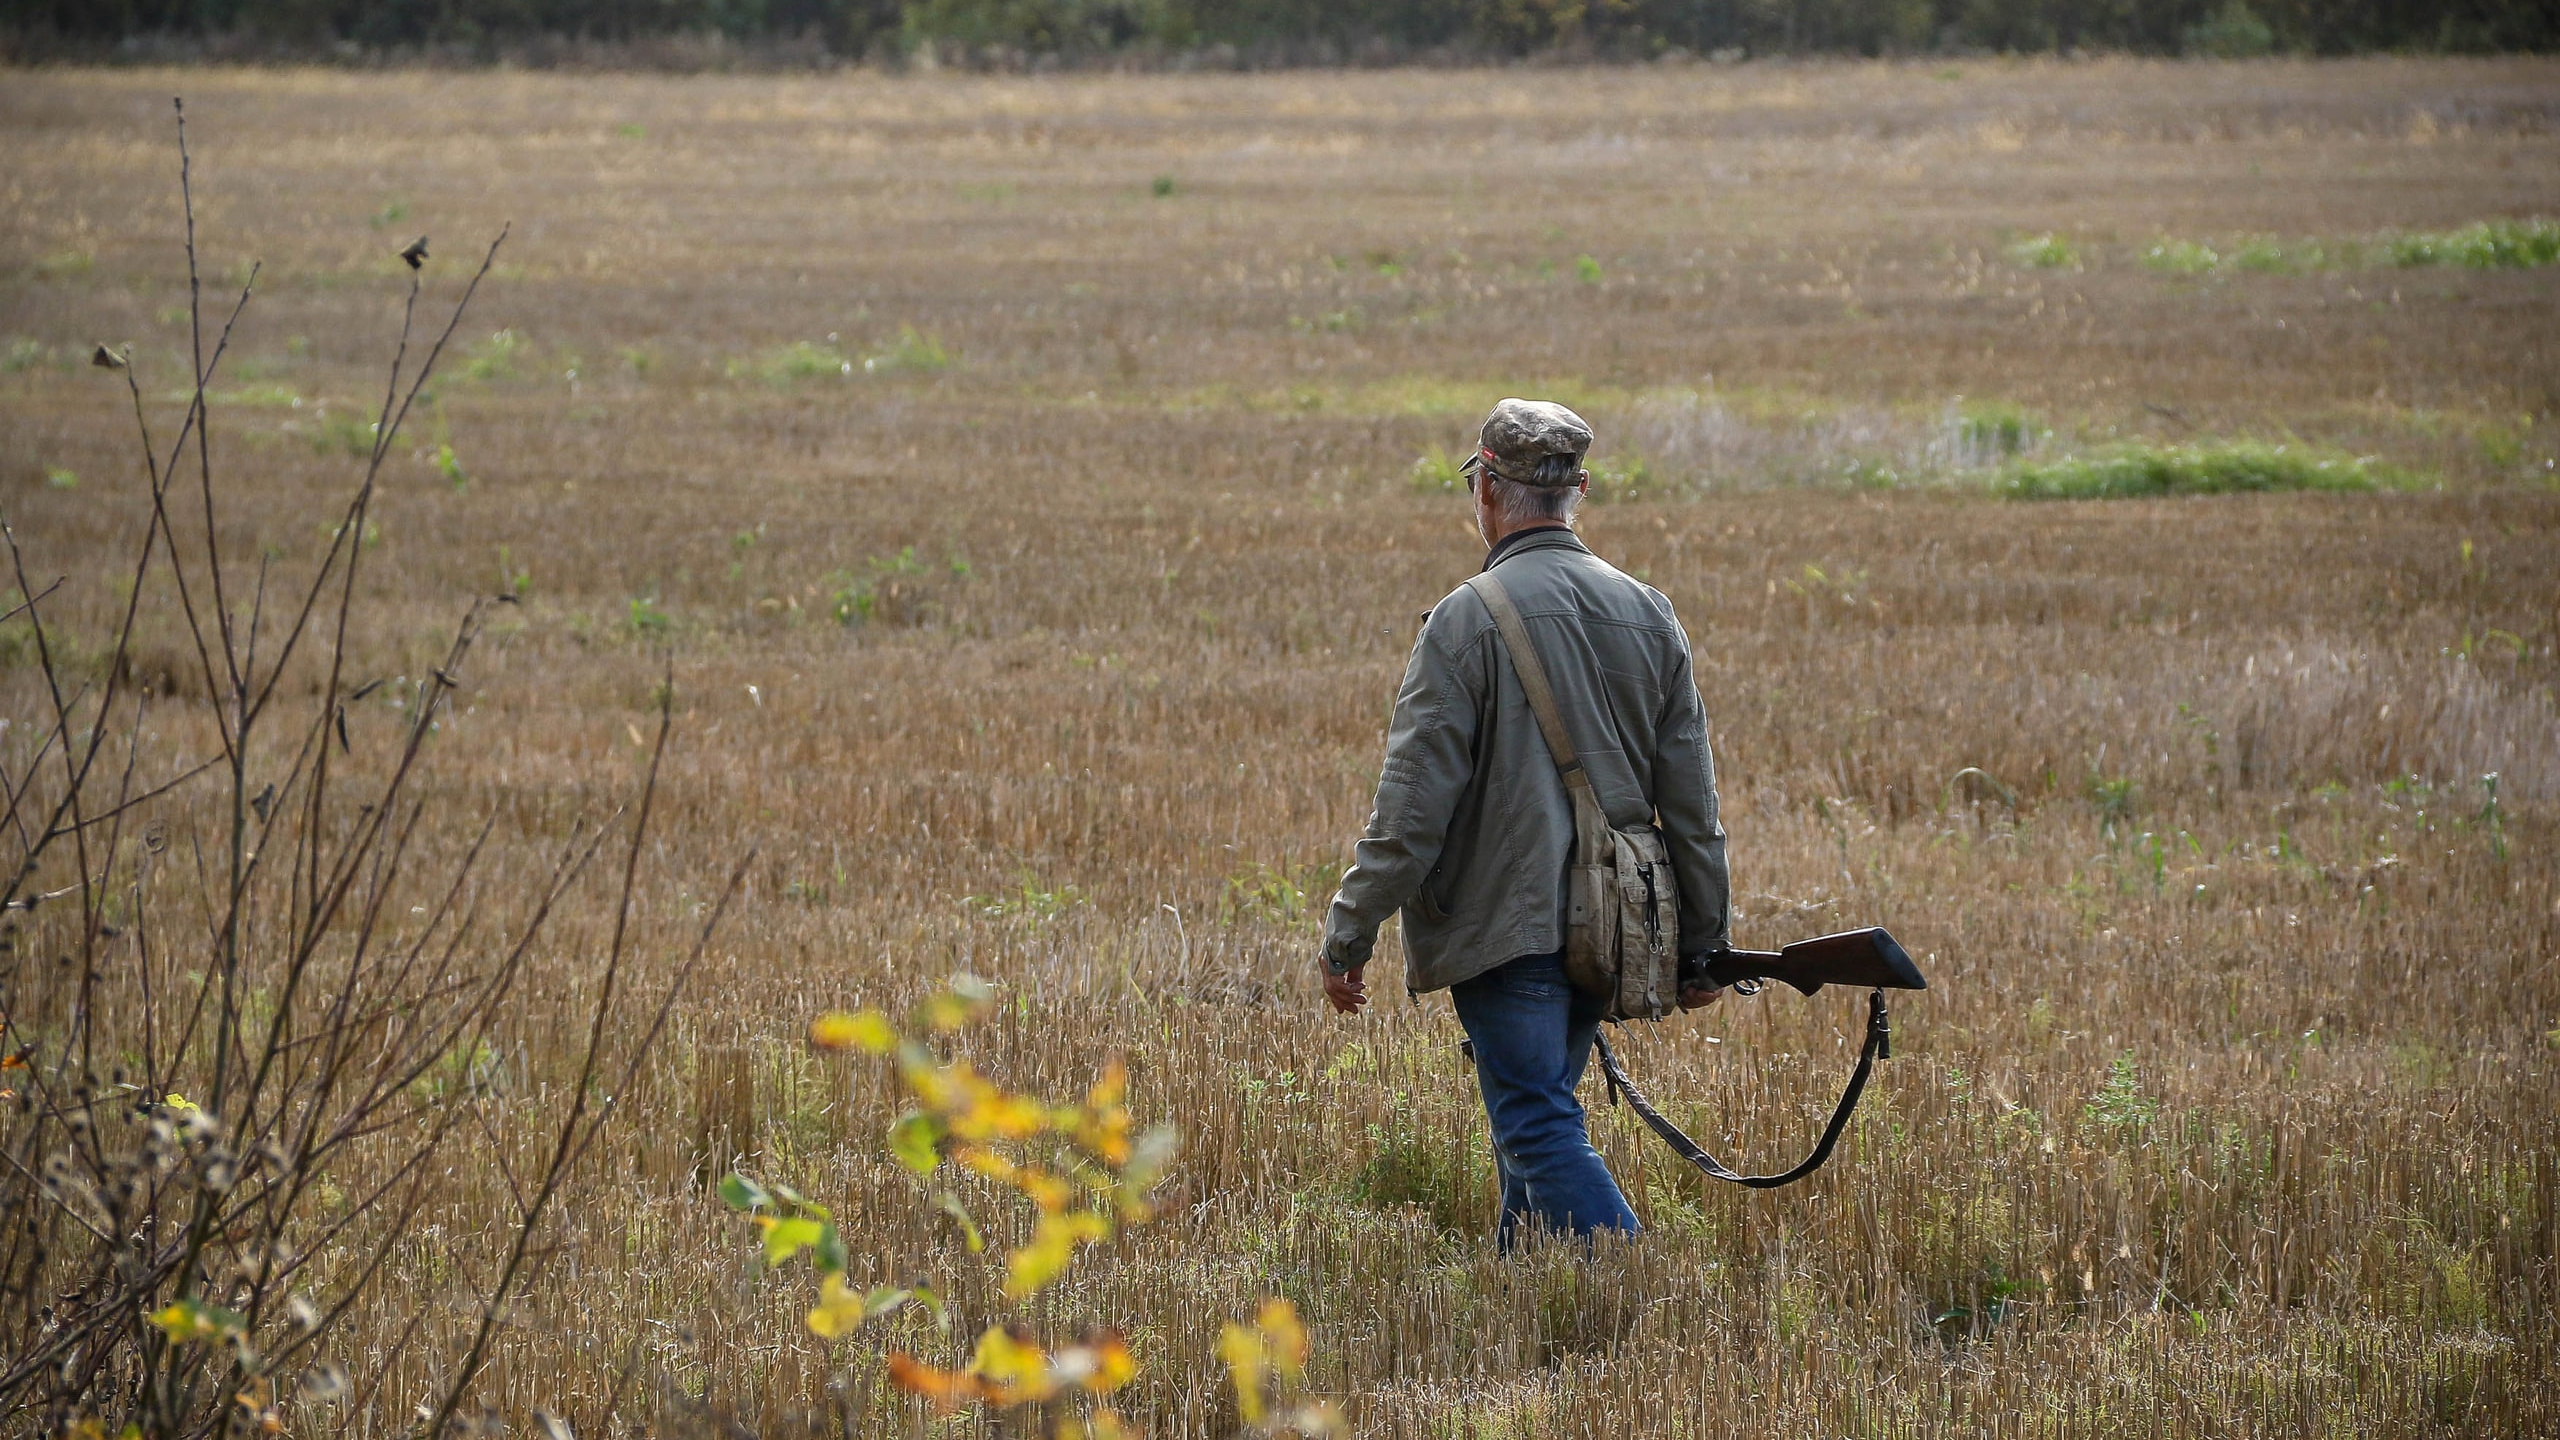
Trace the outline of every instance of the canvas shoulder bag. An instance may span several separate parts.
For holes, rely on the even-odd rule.
[[[1488,570],[1467,580],[1494,618],[1501,646],[1506,651],[1565,787],[1573,811],[1575,836],[1568,874],[1565,968],[1572,983],[1585,994],[1608,997],[1607,1020],[1658,1019],[1674,1011],[1678,1001],[1678,893],[1662,834],[1651,824],[1625,830],[1612,828],[1563,723],[1551,685],[1516,606],[1494,574]]]

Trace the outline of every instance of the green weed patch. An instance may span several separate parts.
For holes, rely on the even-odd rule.
[[[953,355],[934,337],[921,333],[912,324],[902,324],[896,337],[882,349],[864,359],[861,367],[866,373],[937,372],[948,368],[953,362]]]
[[[503,329],[491,335],[486,341],[471,346],[467,351],[462,369],[464,378],[483,383],[509,380],[517,377],[519,364],[530,361],[524,337],[512,329]]]
[[[2143,262],[2147,269],[2178,275],[2194,275],[2212,272],[2220,263],[2221,257],[2213,247],[2204,243],[2163,236],[2144,253]]]
[[[2359,266],[2451,266],[2476,269],[2531,268],[2560,263],[2560,220],[2487,220],[2451,231],[2402,234],[2376,240],[2324,242],[2312,239],[2286,241],[2267,236],[2241,237],[2221,243],[2161,236],[2142,253],[2141,264],[2155,272],[2188,277],[2241,271],[2292,274]]]
[[[2410,487],[2413,477],[2377,461],[2310,447],[2240,441],[2184,446],[2124,446],[2095,454],[2016,462],[2002,469],[1992,483],[1996,493],[2015,499],[2090,499],[2287,491],[2365,491]]]
[[[781,387],[815,379],[903,373],[933,373],[949,368],[955,358],[937,339],[903,324],[895,337],[875,351],[857,358],[839,347],[837,334],[829,333],[824,344],[798,340],[751,358],[731,358],[723,368],[730,379],[752,378]],[[624,359],[637,374],[646,372],[650,356],[633,363],[627,351]]]
[[[1999,401],[1960,402],[1952,408],[1947,422],[1955,449],[1972,455],[2018,456],[2051,436],[2051,429],[2041,424],[2036,417],[2016,405]]]
[[[2448,265],[2480,269],[2537,267],[2560,262],[2560,222],[2538,219],[2485,221],[2450,232],[2400,236],[2388,241],[2384,251],[2391,264],[2406,267]]]
[[[1601,503],[1621,502],[1664,497],[1673,489],[1642,455],[1622,454],[1590,458],[1587,468],[1590,479],[1589,499]]]
[[[2008,254],[2013,261],[2025,267],[2047,269],[2070,268],[2077,266],[2080,258],[2076,247],[2067,239],[2057,234],[2049,233],[2017,239],[2008,246]]]
[[[1453,494],[1466,490],[1466,483],[1462,467],[1465,457],[1455,455],[1435,446],[1416,459],[1408,474],[1408,483],[1416,492],[1430,494]]]

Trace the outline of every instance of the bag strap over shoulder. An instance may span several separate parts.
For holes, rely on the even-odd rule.
[[[1489,610],[1549,749],[1568,786],[1587,782],[1561,717],[1549,681],[1519,611],[1496,576],[1488,570],[1465,581]]]
[[[1492,615],[1500,638],[1574,807],[1578,841],[1587,864],[1603,853],[1598,846],[1599,833],[1608,829],[1604,810],[1566,730],[1549,680],[1518,609],[1492,571],[1483,571],[1465,581]]]

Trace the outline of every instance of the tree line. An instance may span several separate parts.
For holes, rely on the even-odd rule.
[[[321,48],[499,53],[530,41],[624,44],[672,36],[713,37],[745,47],[790,46],[805,54],[889,59],[931,48],[951,58],[1210,54],[1268,64],[1423,58],[1488,59],[1557,53],[1640,60],[1678,51],[1704,56],[1839,53],[2115,51],[2163,55],[2341,54],[2373,51],[2486,52],[2560,47],[2560,0],[0,0],[0,29],[22,51],[140,44],[216,44],[279,53]]]

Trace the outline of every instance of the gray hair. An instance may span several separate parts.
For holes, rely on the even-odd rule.
[[[1490,497],[1496,510],[1509,522],[1547,521],[1571,523],[1583,497],[1578,488],[1581,477],[1580,457],[1568,455],[1542,457],[1533,470],[1534,484],[1511,481],[1487,473],[1479,481],[1492,487]]]

